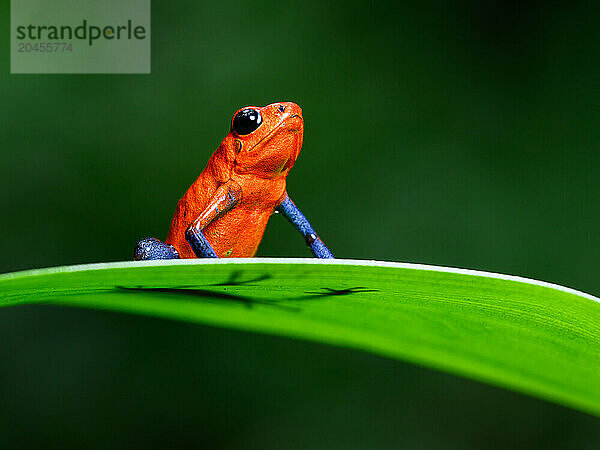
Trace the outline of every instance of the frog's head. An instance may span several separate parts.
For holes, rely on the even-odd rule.
[[[224,143],[235,152],[235,162],[234,171],[240,174],[250,174],[266,178],[273,179],[286,176],[298,157],[303,141],[303,130],[304,126],[301,107],[292,102],[280,102],[261,107],[248,106],[237,111],[232,120],[231,129]]]

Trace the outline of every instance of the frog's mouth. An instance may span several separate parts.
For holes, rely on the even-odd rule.
[[[285,118],[274,128],[266,135],[261,139],[253,146],[247,150],[248,152],[252,151],[264,141],[267,140],[288,122],[289,119],[300,119],[300,122],[303,123],[303,117],[297,114],[293,114]],[[291,128],[289,132],[298,132],[300,128]]]
[[[290,119],[298,118],[302,124],[303,122],[303,117],[297,114],[294,114],[289,117],[289,119]],[[298,128],[293,128],[289,131],[294,132],[298,132]]]

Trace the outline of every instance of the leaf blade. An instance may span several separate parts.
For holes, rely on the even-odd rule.
[[[490,273],[417,265],[357,261],[301,259],[252,259],[244,260],[204,260],[112,263],[38,270],[0,275],[0,306],[34,303],[46,303],[112,310],[305,339],[358,349],[446,371],[544,398],[600,416],[600,302],[591,295],[547,283]]]

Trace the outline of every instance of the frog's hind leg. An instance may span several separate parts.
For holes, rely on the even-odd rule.
[[[176,249],[172,245],[166,244],[159,240],[154,238],[149,237],[140,240],[136,245],[134,251],[133,259],[137,261],[144,260],[174,259],[180,259],[179,255]]]

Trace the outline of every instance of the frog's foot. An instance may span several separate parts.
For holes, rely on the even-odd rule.
[[[171,245],[166,244],[159,240],[154,238],[149,237],[140,240],[136,245],[134,251],[133,259],[137,261],[144,260],[174,259],[179,259],[179,255],[176,249]]]

